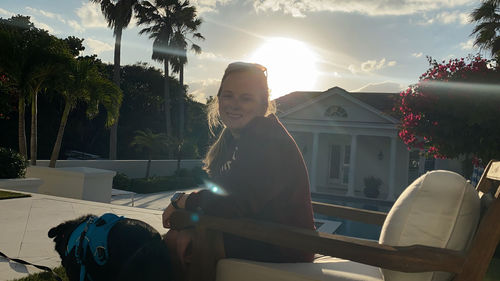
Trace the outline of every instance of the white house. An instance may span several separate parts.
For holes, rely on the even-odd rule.
[[[278,117],[293,136],[302,152],[309,172],[312,192],[352,196],[363,196],[364,178],[372,176],[382,179],[380,199],[394,200],[420,172],[418,164],[420,160],[417,155],[415,161],[410,162],[410,153],[398,136],[398,120],[388,114],[392,111],[394,99],[397,93],[350,93],[338,87],[335,87],[323,92],[294,92],[276,100]]]

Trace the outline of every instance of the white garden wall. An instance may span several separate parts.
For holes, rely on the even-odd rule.
[[[129,178],[140,178],[145,177],[147,162],[147,160],[58,160],[56,163],[56,168],[73,167],[85,167],[115,171],[117,172],[126,174]],[[177,160],[152,160],[151,167],[150,176],[165,176],[172,175],[175,171],[177,167]],[[191,169],[195,167],[202,167],[202,161],[197,159],[198,160],[181,160],[181,168]],[[37,166],[48,166],[50,160],[37,160]]]

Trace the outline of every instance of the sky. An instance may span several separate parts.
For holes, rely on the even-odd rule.
[[[192,40],[202,48],[202,54],[188,53],[188,63],[185,69],[185,82],[188,86],[188,92],[201,102],[205,102],[207,97],[216,95],[224,69],[230,62],[239,61],[258,62],[267,67],[272,98],[276,98],[294,91],[322,91],[337,86],[349,91],[382,92],[397,92],[418,81],[418,77],[428,69],[427,55],[439,61],[462,57],[480,52],[473,45],[473,39],[470,35],[474,26],[469,20],[469,13],[480,5],[480,1],[460,0],[191,0],[203,22],[198,31],[206,38],[202,41]],[[37,27],[45,29],[57,37],[77,36],[84,39],[85,54],[96,54],[104,62],[113,62],[114,37],[103,16],[98,5],[83,0],[0,0],[0,17],[7,18],[15,14],[29,15]],[[151,60],[152,42],[147,35],[138,35],[143,26],[136,26],[134,18],[122,34],[121,65],[143,62],[162,69],[163,65]]]

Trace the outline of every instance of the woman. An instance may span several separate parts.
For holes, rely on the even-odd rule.
[[[224,127],[218,139],[210,149],[204,161],[204,167],[217,187],[217,192],[208,189],[189,194],[177,193],[173,196],[172,203],[165,210],[163,216],[164,227],[170,227],[170,216],[177,207],[193,211],[200,211],[209,215],[234,218],[243,217],[310,229],[314,229],[308,177],[303,159],[293,139],[274,114],[274,107],[269,97],[266,68],[257,64],[237,62],[229,65],[225,72],[216,98],[209,109],[208,115],[211,128],[221,121]],[[224,239],[225,257],[238,258],[272,262],[310,262],[313,258],[313,254],[241,238],[225,234]]]

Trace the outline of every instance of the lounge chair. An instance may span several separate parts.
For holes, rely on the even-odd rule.
[[[178,228],[193,226],[197,228],[197,235],[193,247],[193,262],[190,269],[190,280],[244,281],[249,280],[341,280],[345,281],[362,280],[376,281],[387,280],[426,280],[481,281],[484,277],[500,238],[500,161],[490,161],[476,189],[459,175],[448,171],[432,171],[420,177],[405,190],[388,213],[378,212],[313,202],[314,211],[334,217],[382,225],[382,233],[378,242],[343,236],[246,219],[227,219],[202,215],[195,224],[191,219],[193,214],[185,211],[177,211],[172,218],[172,224]],[[304,250],[324,255],[313,263],[299,263],[293,264],[267,263],[233,259],[221,259],[221,232],[292,248]]]

